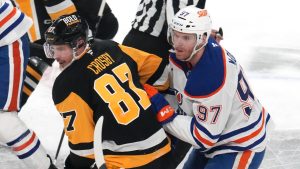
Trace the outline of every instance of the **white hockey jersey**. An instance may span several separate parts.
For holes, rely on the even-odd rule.
[[[18,9],[12,5],[12,3],[8,0],[0,0],[0,47],[6,45],[10,44],[15,41],[21,37],[28,31],[32,24],[32,20]]]
[[[257,99],[252,92],[241,67],[230,53],[218,45],[214,40],[210,38],[203,55],[199,62],[191,69],[187,62],[178,61],[174,53],[169,56],[170,64],[171,88],[173,88],[176,94],[173,98],[177,104],[174,108],[176,108],[179,115],[171,122],[163,127],[170,133],[184,141],[188,142],[205,153],[207,157],[212,157],[219,154],[242,151],[250,149],[255,152],[259,152],[265,149],[266,141],[267,125],[270,120],[270,116]]]

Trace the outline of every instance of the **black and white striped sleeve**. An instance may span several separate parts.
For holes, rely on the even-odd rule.
[[[168,24],[170,23],[173,16],[181,9],[187,6],[191,5],[195,5],[200,8],[204,8],[206,0],[167,0],[166,4],[166,8],[167,20]]]

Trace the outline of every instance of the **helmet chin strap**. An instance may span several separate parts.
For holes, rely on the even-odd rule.
[[[195,45],[193,51],[189,57],[185,59],[179,59],[182,61],[186,61],[186,62],[191,60],[198,51],[202,49],[202,48],[206,46],[207,42],[203,44],[200,48],[196,49],[198,45],[198,44]]]
[[[89,48],[90,48],[88,43],[86,43],[85,48],[82,52],[81,54],[77,55],[76,54],[76,47],[72,48],[73,52],[73,58],[72,62],[75,60],[77,60],[83,56]]]

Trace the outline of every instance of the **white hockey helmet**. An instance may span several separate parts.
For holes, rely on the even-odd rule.
[[[206,45],[212,29],[212,21],[206,9],[202,9],[198,8],[193,5],[184,8],[177,12],[169,25],[168,34],[168,39],[169,43],[173,46],[173,42],[172,35],[174,30],[180,32],[184,33],[195,34],[196,36],[197,42],[194,48],[194,50],[189,58],[184,61],[186,61],[190,60],[196,52]],[[202,42],[202,38],[205,34],[207,38],[204,43]],[[204,45],[200,48],[198,48],[199,44],[200,44],[203,43]]]

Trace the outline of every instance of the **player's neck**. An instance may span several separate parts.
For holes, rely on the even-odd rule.
[[[189,62],[193,65],[191,66],[194,67],[199,61],[203,55],[205,48],[204,46],[203,48],[199,50]]]

